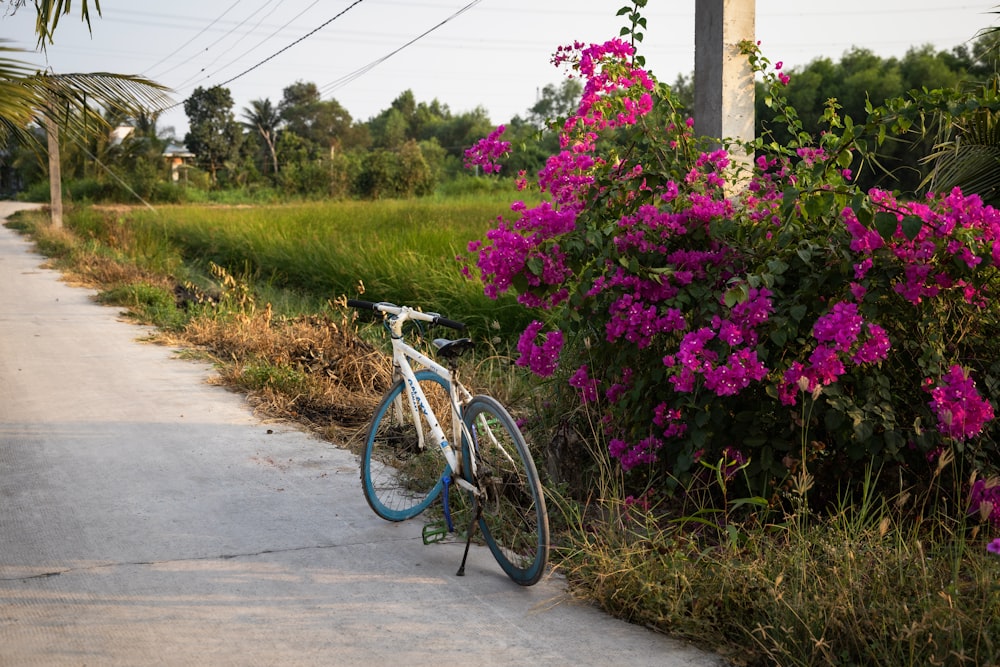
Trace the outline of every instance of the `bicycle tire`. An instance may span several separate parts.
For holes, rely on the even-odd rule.
[[[391,521],[402,521],[419,515],[437,498],[443,487],[442,477],[448,472],[448,466],[438,447],[431,437],[424,417],[415,425],[406,393],[405,381],[401,379],[396,381],[384,396],[375,412],[367,434],[362,456],[361,477],[364,496],[374,512],[382,518]],[[414,373],[435,413],[450,415],[449,383],[430,371],[423,370]],[[424,434],[424,449],[420,449],[417,431],[419,427]],[[442,426],[451,423],[444,419]]]
[[[463,419],[474,439],[479,481],[487,496],[476,500],[482,506],[478,526],[488,547],[503,570],[516,583],[527,587],[537,583],[544,573],[549,551],[549,527],[543,492],[536,468],[522,434],[506,409],[490,396],[481,395],[473,398],[464,409]],[[463,469],[468,478],[472,477],[470,445],[463,437]]]

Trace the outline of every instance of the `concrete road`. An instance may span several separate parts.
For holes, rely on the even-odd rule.
[[[557,576],[525,590],[508,580],[485,549],[475,549],[464,579],[453,576],[461,557],[460,545],[422,545],[419,521],[391,525],[372,514],[362,497],[355,456],[287,425],[263,423],[251,414],[241,396],[205,383],[213,371],[207,365],[178,359],[176,350],[138,342],[145,329],[120,320],[118,310],[94,304],[90,290],[68,286],[11,230],[0,227],[0,665],[442,665],[452,661],[480,665],[717,665],[720,659],[646,630],[620,622],[568,597]],[[0,218],[17,205],[0,202]]]

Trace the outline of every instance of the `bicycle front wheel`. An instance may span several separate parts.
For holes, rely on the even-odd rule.
[[[376,410],[368,433],[362,457],[361,476],[364,495],[369,505],[378,516],[389,521],[402,521],[416,516],[425,510],[439,495],[443,486],[442,478],[449,470],[437,443],[431,436],[425,418],[413,412],[403,379],[397,380],[385,395]],[[428,370],[416,371],[416,377],[433,411],[440,415],[451,414],[448,382]]]
[[[549,528],[543,493],[535,465],[520,430],[506,409],[492,397],[480,395],[473,398],[466,407],[463,417],[474,443],[463,442],[463,465],[466,476],[472,478],[471,460],[474,455],[479,486],[485,495],[477,500],[481,507],[479,526],[486,544],[506,574],[517,583],[526,586],[536,584],[544,573],[549,551]]]

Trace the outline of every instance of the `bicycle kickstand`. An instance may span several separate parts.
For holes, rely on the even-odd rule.
[[[481,503],[476,499],[475,504],[476,508],[467,530],[467,539],[461,564],[455,576],[465,576],[465,567],[470,548],[472,537],[477,524],[481,516]]]

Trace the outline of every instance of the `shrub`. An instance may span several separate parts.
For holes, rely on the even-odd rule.
[[[793,471],[811,468],[813,495],[830,500],[839,484],[871,465],[922,469],[945,447],[983,467],[996,460],[991,403],[980,394],[980,385],[992,394],[1000,382],[996,332],[1000,213],[958,190],[907,203],[884,191],[859,192],[849,167],[885,137],[887,114],[874,113],[864,126],[828,107],[822,137],[809,137],[782,93],[789,78],[747,42],[743,50],[767,87],[767,102],[793,138],[785,146],[764,135],[745,147],[694,136],[692,120],[681,115],[668,87],[654,81],[630,43],[616,38],[604,43],[561,47],[554,58],[586,83],[578,110],[561,124],[560,153],[549,157],[536,182],[546,199],[534,207],[515,201],[511,215],[471,246],[489,297],[511,292],[536,319],[520,338],[521,364],[570,384],[581,402],[599,410],[608,447],[640,491],[659,475],[684,480],[700,456],[718,457],[728,447],[749,455],[748,477],[754,492],[776,498]],[[466,155],[489,170],[504,153],[499,130]],[[634,11],[626,35],[642,24]],[[743,150],[754,157],[747,163],[732,158]]]

